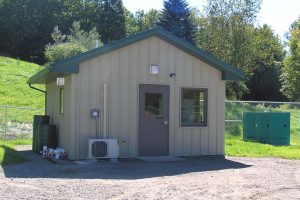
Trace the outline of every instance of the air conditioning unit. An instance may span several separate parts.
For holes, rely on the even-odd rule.
[[[119,154],[119,147],[117,139],[91,139],[90,138],[88,148],[89,146],[89,159],[101,159],[110,158],[114,159],[118,158]]]

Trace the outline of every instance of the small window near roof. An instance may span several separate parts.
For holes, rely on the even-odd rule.
[[[182,94],[181,101],[181,126],[186,127],[200,127],[207,126],[207,89],[199,89],[183,88],[182,91],[181,96]]]
[[[59,112],[62,116],[64,113],[64,88],[62,87],[60,87],[59,102]]]

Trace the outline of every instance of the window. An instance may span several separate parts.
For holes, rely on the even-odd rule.
[[[146,93],[145,96],[145,115],[148,116],[155,118],[161,119],[163,116],[163,109],[162,105],[163,101],[162,100],[163,98],[161,93]]]
[[[186,127],[196,127],[207,126],[207,89],[196,89],[184,88],[183,90],[182,88],[181,107],[181,126]]]
[[[63,115],[64,113],[64,88],[62,87],[60,87],[59,102],[59,113]]]

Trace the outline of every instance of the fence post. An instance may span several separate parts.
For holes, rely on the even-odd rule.
[[[7,137],[7,106],[5,106],[4,109],[4,134],[5,132],[4,138],[6,141]]]

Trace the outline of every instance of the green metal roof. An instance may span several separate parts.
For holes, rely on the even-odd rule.
[[[192,44],[176,36],[172,33],[165,30],[161,28],[154,28],[117,41],[110,43],[99,48],[94,49],[69,58],[56,63],[44,69],[33,76],[28,80],[28,83],[35,84],[40,84],[45,83],[51,80],[59,74],[70,74],[79,73],[79,64],[84,61],[92,58],[112,51],[131,44],[135,43],[153,36],[160,38],[182,50],[193,56],[222,71],[222,80],[240,80],[245,79],[244,73],[240,70],[232,66],[227,64]]]

